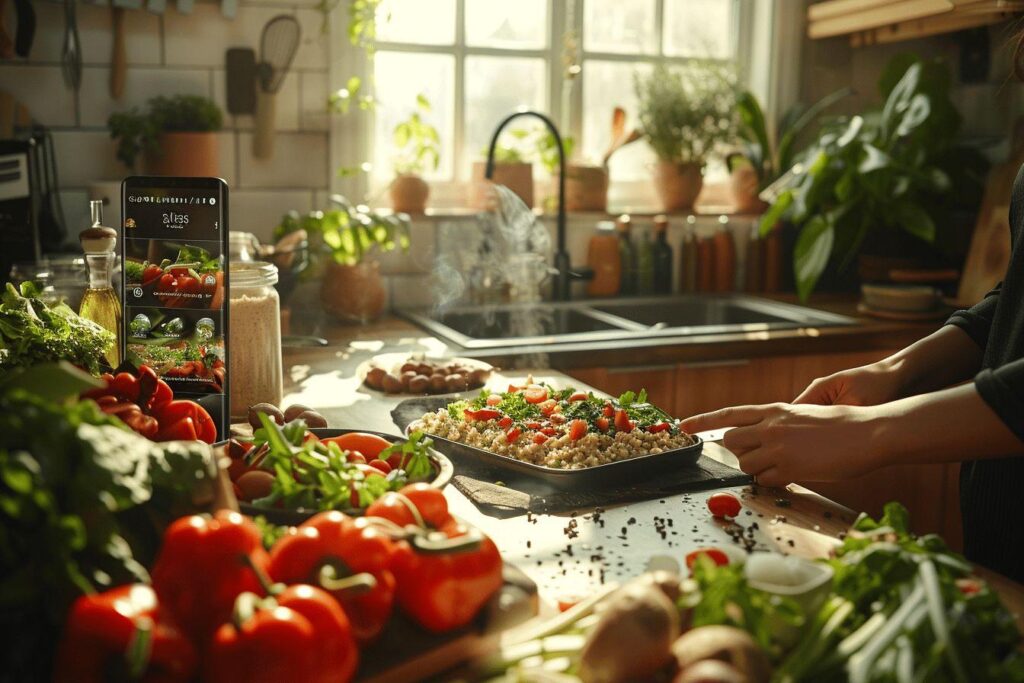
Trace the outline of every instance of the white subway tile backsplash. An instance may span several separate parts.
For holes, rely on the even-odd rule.
[[[297,9],[295,13],[301,27],[301,34],[300,45],[293,63],[293,68],[300,69],[316,69],[325,70],[329,67],[328,46],[328,34],[325,30],[324,15],[321,11],[313,9]],[[336,10],[344,12],[347,8],[345,3]]]
[[[431,275],[392,275],[387,277],[390,287],[390,304],[392,308],[428,307],[434,305],[434,283]]]
[[[97,181],[119,179],[128,174],[128,170],[115,157],[115,144],[106,131],[54,131],[53,138],[61,188],[84,188]]]
[[[253,156],[252,133],[240,132],[239,137],[239,183],[244,188],[300,188],[312,190],[326,188],[328,179],[328,162],[327,135],[322,133],[278,133],[275,139],[273,156],[269,159],[258,159]]]
[[[230,204],[229,224],[231,230],[250,232],[256,235],[261,242],[272,243],[273,230],[279,223],[284,214],[293,209],[303,213],[312,211],[312,193],[308,191],[292,190],[261,190],[257,191],[231,188],[229,192]]]
[[[90,225],[90,219],[89,196],[87,190],[63,190],[59,192],[59,199],[65,222],[65,243],[72,244],[76,243],[79,232]],[[104,224],[115,228],[115,220],[108,221],[105,216]]]
[[[80,122],[82,126],[104,127],[111,113],[125,111],[136,106],[144,109],[146,102],[153,97],[183,94],[209,97],[211,87],[210,73],[203,70],[142,67],[127,68],[124,92],[120,100],[114,100],[109,93],[110,71],[108,67],[85,67],[83,71],[83,78],[80,93]]]
[[[82,48],[83,63],[94,65],[109,64],[112,53],[112,29],[111,10],[108,4],[100,5],[78,2],[76,6],[76,16]],[[160,27],[159,17],[143,10],[127,10],[125,14],[125,45],[128,64],[161,64]],[[64,10],[62,2],[33,2],[37,17],[37,29],[28,60],[32,62],[60,63],[65,34]],[[15,26],[12,3],[8,3],[8,26]]]
[[[311,130],[326,131],[329,127],[329,115],[327,109],[328,85],[328,78],[326,72],[302,72],[296,75],[300,77],[300,114],[301,126],[303,130]]]
[[[223,16],[218,3],[203,3],[195,5],[191,14],[183,15],[176,12],[170,12],[164,16],[164,47],[166,64],[173,65],[216,67],[223,68],[225,59],[225,51],[231,47],[250,47],[259,52],[260,37],[263,26],[272,18],[280,14],[292,14],[290,10],[268,7],[241,6],[235,19],[229,19]]]
[[[76,122],[74,92],[64,84],[60,66],[29,66],[4,64],[0,68],[0,90],[8,92],[27,107],[34,120],[46,126],[74,126]]]
[[[276,96],[276,108],[275,129],[281,131],[297,131],[301,128],[300,121],[301,117],[300,106],[300,73],[288,73],[284,79]],[[250,115],[232,115],[227,111],[226,80],[226,72],[222,69],[213,70],[213,99],[223,111],[225,127],[229,127],[241,130],[252,130],[254,126],[254,117]]]

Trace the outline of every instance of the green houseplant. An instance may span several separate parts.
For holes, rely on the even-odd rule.
[[[218,176],[217,138],[215,134],[222,127],[222,113],[215,103],[205,97],[188,95],[177,95],[168,97],[159,96],[149,100],[144,109],[135,108],[110,115],[108,122],[111,137],[117,140],[117,158],[134,171],[138,160],[142,156],[145,171],[153,175],[190,176]]]
[[[330,314],[344,321],[367,322],[380,316],[385,307],[386,297],[375,253],[398,250],[407,251],[410,243],[408,215],[402,214],[385,214],[373,211],[364,205],[355,205],[341,195],[335,194],[330,197],[331,207],[325,210],[316,210],[303,215],[293,210],[284,216],[273,234],[277,241],[302,230],[308,235],[311,257],[310,275],[320,278],[319,295],[322,306]]]
[[[958,210],[979,202],[985,167],[984,159],[975,151],[954,143],[961,120],[949,97],[949,73],[944,64],[903,56],[894,59],[883,75],[879,86],[885,101],[882,109],[851,118],[841,126],[826,129],[795,165],[791,185],[782,191],[762,218],[761,233],[769,233],[780,220],[787,221],[799,230],[794,250],[794,270],[798,294],[806,300],[828,265],[844,270],[867,244],[876,255],[896,255],[922,252],[958,227],[950,222]]]
[[[639,118],[643,135],[659,159],[655,171],[655,185],[666,211],[683,211],[691,208],[702,187],[703,168],[707,159],[719,144],[731,140],[735,133],[736,76],[732,65],[708,60],[695,60],[676,70],[664,65],[657,65],[648,76],[635,74],[634,84],[639,103]]]
[[[393,142],[396,153],[394,164],[396,175],[389,189],[393,209],[397,212],[420,214],[424,213],[430,188],[422,176],[427,170],[437,170],[440,158],[440,138],[437,129],[423,118],[430,110],[430,101],[421,93],[416,96],[416,107],[410,114],[408,118],[398,123],[393,130]]]

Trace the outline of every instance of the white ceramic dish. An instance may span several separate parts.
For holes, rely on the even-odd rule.
[[[934,310],[941,301],[941,293],[933,287],[920,285],[878,284],[862,284],[861,290],[864,303],[871,308],[886,311],[911,312],[924,312]]]

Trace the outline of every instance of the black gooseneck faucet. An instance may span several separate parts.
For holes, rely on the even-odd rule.
[[[495,152],[499,136],[505,127],[513,120],[521,116],[530,116],[540,119],[554,137],[558,153],[559,161],[557,232],[557,250],[554,256],[554,269],[553,300],[568,301],[570,298],[570,279],[587,279],[588,274],[572,272],[569,255],[566,248],[566,223],[565,192],[566,161],[561,136],[555,124],[547,115],[531,110],[513,112],[500,122],[493,134],[489,148],[485,173],[485,178],[489,180],[493,178],[495,162]]]

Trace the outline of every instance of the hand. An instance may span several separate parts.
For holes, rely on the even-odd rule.
[[[815,379],[792,403],[799,404],[870,406],[883,404],[903,397],[903,380],[899,371],[899,364],[892,364],[888,360],[846,370],[821,378]]]
[[[695,416],[683,421],[679,427],[690,433],[733,426],[724,437],[723,444],[738,457],[743,472],[754,475],[758,483],[767,486],[783,486],[794,481],[834,481],[859,476],[881,465],[875,442],[877,409],[868,407],[775,404],[735,407]]]

